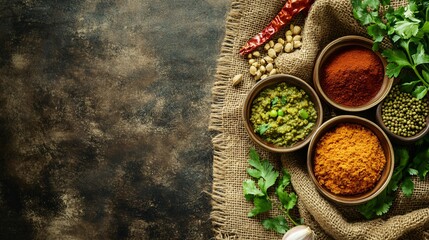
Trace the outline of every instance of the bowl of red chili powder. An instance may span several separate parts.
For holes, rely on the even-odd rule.
[[[373,41],[367,38],[353,35],[341,37],[328,44],[320,53],[315,64],[313,74],[313,80],[315,89],[321,98],[334,107],[341,110],[351,112],[357,112],[366,110],[375,106],[385,98],[392,87],[393,79],[389,79],[385,73],[387,63],[380,53],[372,51]]]

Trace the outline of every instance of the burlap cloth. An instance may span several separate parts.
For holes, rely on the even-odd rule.
[[[249,177],[246,172],[249,148],[255,147],[262,157],[269,159],[279,170],[282,165],[288,169],[292,176],[292,185],[299,198],[298,204],[299,214],[304,220],[317,234],[317,239],[429,239],[429,200],[429,181],[416,181],[415,192],[411,198],[406,198],[399,193],[388,215],[372,220],[366,220],[357,212],[355,207],[336,206],[319,195],[307,174],[305,163],[305,149],[297,153],[280,155],[267,152],[255,146],[246,134],[241,116],[242,105],[247,93],[255,83],[248,73],[248,62],[238,54],[240,47],[251,37],[265,27],[284,5],[284,1],[274,0],[233,0],[226,22],[226,32],[217,67],[216,80],[213,87],[213,97],[210,128],[217,133],[212,139],[214,150],[212,200],[212,210],[211,217],[216,239],[281,239],[281,235],[263,229],[259,218],[248,218],[247,214],[252,207],[252,203],[246,202],[242,192],[242,182]],[[350,0],[316,0],[307,15],[302,14],[294,20],[303,25],[303,44],[301,49],[290,54],[283,54],[275,61],[281,72],[294,75],[311,82],[312,67],[318,52],[329,42],[341,36],[353,34],[365,36],[366,31],[353,19]],[[244,82],[238,87],[232,87],[230,81],[233,76],[244,72]],[[279,214],[274,209],[272,216]]]

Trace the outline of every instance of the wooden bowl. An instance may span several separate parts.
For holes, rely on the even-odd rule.
[[[426,119],[426,127],[421,130],[420,132],[415,135],[410,137],[406,137],[398,135],[389,130],[382,120],[382,113],[381,109],[382,107],[382,103],[381,103],[377,106],[376,111],[376,122],[392,140],[396,143],[408,145],[413,143],[421,139],[426,136],[429,132],[429,115]]]
[[[315,132],[318,127],[322,124],[323,120],[323,112],[322,105],[316,93],[310,85],[303,80],[294,76],[285,74],[278,74],[266,78],[256,83],[250,91],[247,96],[244,102],[243,107],[242,115],[244,123],[245,128],[250,138],[257,144],[267,150],[272,152],[283,153],[295,151],[305,146],[309,143],[312,136]],[[310,100],[314,103],[314,106],[317,112],[317,119],[315,125],[310,133],[306,137],[305,139],[297,143],[287,147],[283,146],[278,146],[273,144],[266,141],[260,136],[254,132],[254,128],[252,123],[250,121],[251,110],[252,104],[254,100],[259,94],[263,90],[268,87],[271,87],[278,84],[284,82],[291,86],[295,86],[299,88],[304,90],[309,96]]]
[[[314,86],[316,91],[322,99],[335,108],[345,111],[350,112],[358,112],[367,110],[375,106],[379,103],[386,97],[389,92],[391,88],[393,83],[393,79],[389,79],[384,73],[383,83],[378,93],[368,102],[363,105],[357,106],[347,106],[336,102],[329,98],[322,88],[320,81],[323,67],[326,61],[330,59],[331,56],[339,50],[348,47],[358,46],[366,48],[372,50],[373,41],[364,37],[358,36],[350,35],[348,36],[341,37],[331,42],[325,47],[323,49],[318,56],[315,63],[313,73],[313,80]],[[384,69],[386,69],[387,62],[381,55],[380,53],[376,52],[375,53],[380,59],[383,65]]]
[[[387,186],[392,176],[394,168],[394,155],[393,148],[389,139],[382,129],[374,123],[364,118],[350,115],[341,115],[328,120],[319,127],[313,136],[309,145],[307,156],[307,164],[308,172],[318,191],[325,197],[334,202],[345,205],[356,205],[364,203],[374,198],[382,192]],[[372,189],[364,193],[353,195],[340,195],[334,194],[320,184],[315,177],[313,165],[316,147],[321,138],[329,131],[341,123],[349,123],[361,125],[372,131],[378,138],[386,158],[386,164],[382,172],[379,180]]]

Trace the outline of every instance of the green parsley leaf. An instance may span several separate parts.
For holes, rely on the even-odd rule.
[[[427,94],[428,90],[429,89],[425,86],[420,85],[422,86],[417,86],[412,93],[413,96],[420,100],[421,99]]]
[[[278,217],[266,219],[262,221],[262,224],[265,229],[269,230],[273,230],[277,232],[278,233],[283,234],[290,229],[285,218],[282,216],[276,216]]]
[[[400,90],[404,92],[411,93],[416,85],[420,82],[418,81],[412,81],[410,82],[406,82],[400,85]]]
[[[285,170],[283,172],[283,176],[277,188],[276,189],[276,193],[282,205],[286,210],[290,210],[291,209],[296,205],[297,201],[297,197],[295,193],[293,192],[289,194],[289,193],[285,191],[285,189],[290,183],[290,179],[291,177],[289,173]]]
[[[420,30],[425,33],[429,33],[429,21],[426,21]]]
[[[419,21],[403,20],[405,21],[397,21],[394,26],[395,27],[395,31],[401,38],[405,39],[409,39],[413,36],[416,36],[419,30]]]
[[[249,153],[250,156],[249,163],[255,169],[247,169],[247,171],[252,177],[259,178],[258,183],[259,186],[264,194],[266,194],[269,187],[273,186],[275,183],[279,174],[278,172],[274,170],[274,168],[268,160],[260,160],[258,155],[257,154],[255,149],[251,149]]]
[[[281,103],[282,105],[286,105],[287,101],[286,96],[282,96],[281,99]]]
[[[408,167],[408,174],[412,176],[417,175],[418,175],[419,171],[415,169],[410,167],[409,169]]]
[[[387,58],[388,62],[398,64],[396,65],[404,67],[407,66],[411,66],[411,64],[408,59],[406,55],[403,51],[394,49],[387,49],[383,51],[382,55]]]
[[[414,190],[414,184],[411,179],[410,177],[406,177],[403,181],[401,187],[402,192],[403,192],[406,197],[410,197],[412,194]]]
[[[271,101],[271,106],[274,106],[278,103],[279,99],[280,98],[276,97]]]
[[[411,56],[414,62],[414,66],[415,64],[416,66],[422,64],[429,63],[429,55],[425,53],[424,45],[420,43],[417,48],[417,52]]]
[[[423,180],[426,176],[429,171],[429,147],[423,147],[423,150],[418,152],[413,159],[412,165],[411,166],[416,169],[418,170],[418,175],[421,180]]]
[[[268,211],[272,209],[272,204],[270,200],[265,197],[255,197],[253,201],[254,205],[254,208],[248,213],[248,217],[253,217],[261,213],[267,212]]]
[[[261,190],[257,188],[255,182],[252,180],[248,179],[243,182],[243,192],[247,201],[249,201],[259,196],[260,197],[265,195]]]
[[[386,33],[385,31],[386,27],[384,24],[380,23],[381,24],[374,24],[367,27],[368,34],[372,37],[375,42],[382,42],[383,38],[384,40],[384,36]]]
[[[270,127],[270,125],[268,124],[264,124],[260,125],[257,129],[257,133],[258,131],[260,135],[263,135]]]

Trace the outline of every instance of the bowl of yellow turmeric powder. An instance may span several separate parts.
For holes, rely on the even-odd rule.
[[[350,115],[342,115],[333,118],[325,122],[317,129],[310,142],[307,155],[307,167],[312,180],[320,193],[327,198],[338,203],[348,205],[355,205],[364,203],[372,199],[382,192],[386,187],[392,175],[394,167],[394,156],[392,144],[387,136],[381,128],[370,120],[361,117]]]

